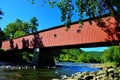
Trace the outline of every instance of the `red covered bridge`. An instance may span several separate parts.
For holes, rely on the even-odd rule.
[[[55,48],[60,48],[77,47],[81,48],[80,47],[105,46],[115,45],[119,45],[120,41],[120,28],[118,28],[117,24],[114,18],[110,16],[105,16],[101,18],[100,17],[98,18],[92,19],[91,23],[89,20],[89,19],[84,20],[83,23],[82,28],[78,27],[81,25],[76,22],[72,23],[70,28],[67,32],[66,29],[63,25],[48,29],[40,31],[36,33],[25,36],[18,38],[10,40],[3,41],[2,44],[2,48],[5,50],[16,50],[31,49],[35,49],[35,54],[34,63],[38,64],[38,65],[42,66],[46,65],[47,66],[53,66],[54,64],[54,59],[53,55],[51,50]],[[101,19],[102,20],[97,20],[97,19]]]
[[[120,41],[120,33],[118,28],[117,30],[117,24],[114,18],[109,16],[107,17],[102,18],[103,22],[100,23],[102,24],[98,24],[98,20],[96,23],[95,19],[91,22],[90,22],[87,20],[85,20],[83,24],[83,28],[79,28],[80,24],[79,26],[78,22],[75,22],[71,24],[71,27],[67,32],[66,29],[63,25],[56,27],[41,31],[38,32],[30,35],[25,36],[11,40],[7,40],[2,42],[2,48],[5,50],[21,49],[32,48],[37,48],[54,47],[65,47],[70,46],[77,47],[75,46],[82,47],[100,46],[107,46],[113,44],[117,44],[119,43],[116,43]]]

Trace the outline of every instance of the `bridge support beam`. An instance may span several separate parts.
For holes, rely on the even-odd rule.
[[[43,48],[45,49],[41,48],[41,49],[38,48],[34,50],[34,55],[33,62],[36,66],[41,67],[51,67],[55,66],[54,55],[52,52],[54,51],[50,48],[51,49],[47,48]]]
[[[35,48],[34,50],[33,57],[33,61],[34,65],[37,65],[38,64],[38,60],[40,51],[40,48]]]

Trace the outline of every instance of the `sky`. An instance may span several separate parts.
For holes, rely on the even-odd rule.
[[[31,4],[28,0],[0,0],[0,9],[3,11],[4,15],[2,16],[3,18],[4,19],[0,20],[0,26],[3,30],[5,28],[7,24],[14,22],[17,18],[22,20],[26,22],[29,22],[32,17],[36,17],[38,20],[39,25],[38,27],[38,31],[50,28],[56,26],[63,24],[65,23],[61,22],[61,17],[60,19],[61,14],[59,9],[55,7],[56,8],[51,9],[53,8],[51,8],[46,4],[45,3],[43,8],[42,4],[42,0],[36,0],[35,4]],[[88,51],[102,51],[106,49],[108,47],[97,47],[95,48],[82,48],[83,50]],[[78,17],[78,16],[79,15],[75,14],[72,19],[72,21],[77,21]]]
[[[91,47],[93,48],[81,48],[82,50],[87,51],[95,51],[102,52],[107,49],[109,48],[107,47],[93,47],[95,48]]]

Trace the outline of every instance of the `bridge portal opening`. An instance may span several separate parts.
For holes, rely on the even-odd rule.
[[[56,49],[54,50],[55,54],[55,61],[58,62],[74,62],[89,63],[100,63],[101,61],[101,57],[103,53],[103,51],[108,49],[110,47],[91,47],[87,48],[70,48]]]
[[[64,48],[59,50],[59,49],[57,50],[56,48],[56,51],[59,51],[55,53],[55,61],[58,62],[72,62],[87,63],[100,63],[111,62],[115,63],[114,62],[118,64],[120,64],[119,62],[120,58],[119,46],[109,46],[105,47],[95,47],[79,48]]]

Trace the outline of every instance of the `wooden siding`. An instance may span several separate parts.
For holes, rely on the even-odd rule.
[[[38,32],[30,35],[25,36],[11,40],[3,41],[2,43],[2,47],[4,50],[19,49],[31,48],[38,47],[53,47],[60,46],[58,47],[73,45],[86,44],[93,43],[106,42],[115,41],[119,41],[120,36],[120,32],[116,30],[117,23],[116,22],[114,18],[110,16],[102,18],[101,19],[103,20],[104,24],[103,24],[99,26],[98,26],[96,21],[94,20],[93,19],[92,24],[88,21],[86,21],[83,23],[83,27],[81,28],[78,27],[81,26],[77,23],[71,24],[71,27],[67,32],[66,29],[63,25],[59,27],[43,31]]]

